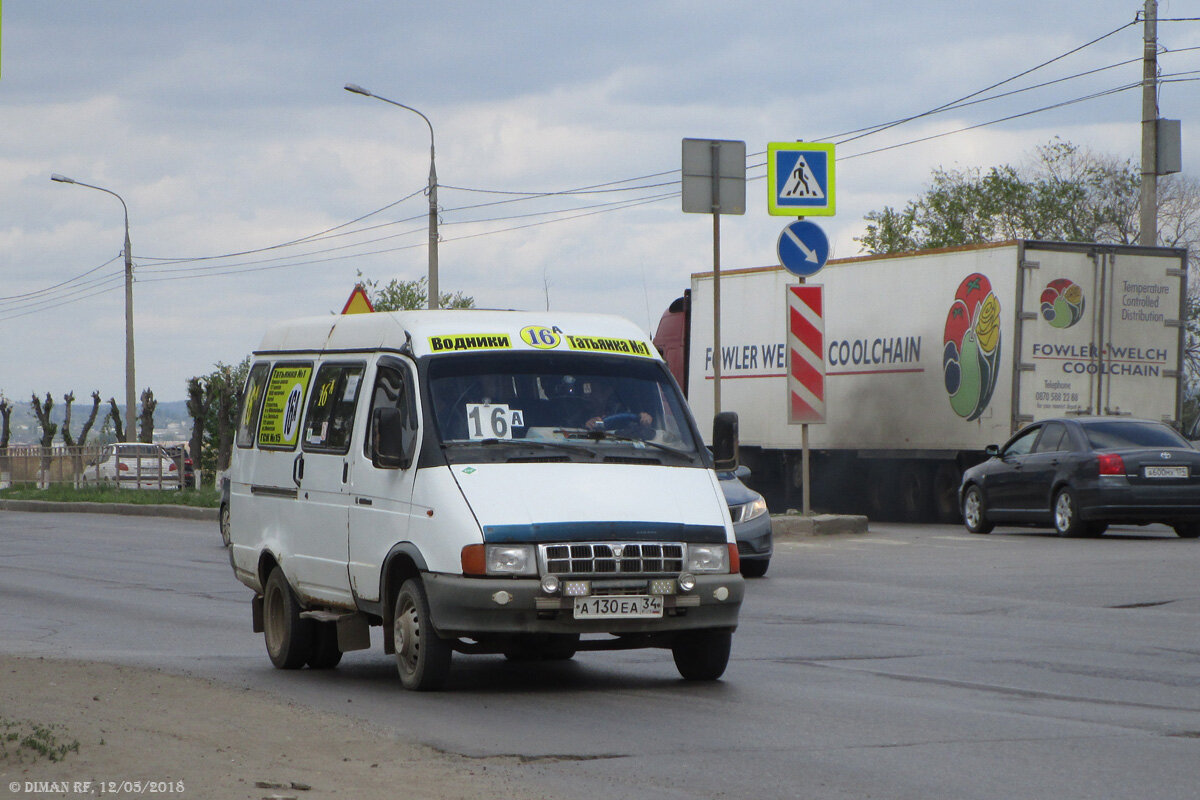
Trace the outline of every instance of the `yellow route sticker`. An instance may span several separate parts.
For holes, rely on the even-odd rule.
[[[429,337],[430,349],[435,353],[493,349],[511,349],[512,345],[511,337],[506,333],[493,333],[491,334],[480,334],[433,336]]]
[[[653,352],[649,345],[642,341],[622,338],[596,337],[565,335],[567,342],[570,349],[579,351],[600,352],[651,357]]]

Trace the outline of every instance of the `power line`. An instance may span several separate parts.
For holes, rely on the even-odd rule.
[[[367,251],[357,249],[425,231],[423,227],[310,252],[299,257],[286,255],[254,261],[200,265],[196,262],[215,262],[363,234],[420,220],[425,214],[350,230],[345,229],[397,206],[425,192],[423,187],[391,203],[343,223],[306,236],[270,246],[211,256],[179,258],[141,257],[158,263],[140,268],[139,280],[149,282],[227,275],[286,268],[375,255],[426,246],[422,243]],[[1133,21],[1044,62],[984,88],[924,112],[838,135],[849,137],[837,142],[843,144],[948,110],[963,108],[1066,82],[1141,60],[1136,58],[1030,86],[984,97],[979,96],[1034,72],[1104,40],[1137,23]],[[505,196],[500,200],[442,209],[441,214],[453,214],[519,202],[602,194],[626,193],[680,185],[678,180],[644,182],[680,174],[681,170],[677,169],[557,191],[520,192],[443,185],[446,190]],[[459,226],[504,222],[546,216],[555,218],[450,238],[444,241],[457,241],[502,233],[655,203],[679,196],[679,190],[577,207],[477,219],[453,220],[444,224]],[[1117,87],[981,123],[841,157],[847,160],[935,139],[1103,97],[1138,86],[1141,82]],[[72,279],[38,291],[0,299],[9,303],[32,297],[47,297],[37,309],[0,317],[0,321],[78,301],[80,292],[61,294],[67,286],[112,263],[115,258]],[[1163,82],[1192,81],[1185,72],[1163,76]],[[314,257],[355,249],[355,253],[319,258]],[[1183,52],[1200,48],[1190,47],[1167,52]],[[759,169],[766,164],[750,164],[749,169]]]
[[[52,291],[61,287],[64,287],[111,264],[123,255],[119,253],[117,255],[105,262],[78,275],[57,284],[27,293],[7,296],[0,296],[0,304],[35,297]]]

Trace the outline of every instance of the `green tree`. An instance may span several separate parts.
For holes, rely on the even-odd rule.
[[[365,278],[360,270],[357,276],[375,310],[379,312],[422,309],[428,306],[428,278],[424,276],[414,280],[405,281],[394,279],[382,285],[377,281]],[[475,308],[474,299],[460,292],[452,293],[439,293],[439,307],[451,309],[466,309]]]
[[[858,240],[866,252],[877,254],[966,245],[1023,238],[1049,240],[1130,243],[1137,241],[1139,171],[1131,162],[1092,153],[1067,142],[1056,140],[1037,148],[1030,167],[1003,165],[989,168],[935,169],[925,193],[899,209],[889,207],[866,214],[867,230]]]
[[[188,399],[187,408],[194,421],[190,447],[193,463],[209,476],[228,468],[231,458],[240,394],[250,367],[250,357],[248,356],[236,366],[217,362],[214,370],[207,375],[191,377],[187,383]]]

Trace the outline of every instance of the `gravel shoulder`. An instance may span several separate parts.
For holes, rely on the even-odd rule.
[[[228,687],[209,680],[111,664],[0,656],[0,739],[9,739],[0,744],[0,797],[130,797],[169,794],[191,798],[314,800],[339,797],[450,800],[492,797],[519,800],[545,797],[515,783],[502,767],[513,767],[512,759],[489,761],[442,753],[352,719],[299,706],[258,691]],[[33,744],[22,746],[20,739],[29,736],[41,741],[43,753]],[[141,781],[140,787],[121,784]]]

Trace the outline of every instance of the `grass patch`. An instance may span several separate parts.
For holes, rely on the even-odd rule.
[[[144,505],[181,505],[206,508],[217,508],[220,503],[220,492],[213,488],[174,490],[152,490],[108,488],[102,487],[76,488],[66,485],[53,485],[45,489],[18,486],[0,491],[0,499],[17,500],[35,500],[57,502],[125,503]]]
[[[18,763],[32,763],[44,758],[52,762],[62,761],[68,753],[78,753],[80,744],[76,739],[64,740],[65,729],[57,725],[43,725],[28,721],[18,721],[0,717],[0,762],[7,761]]]

